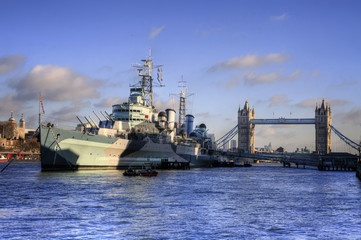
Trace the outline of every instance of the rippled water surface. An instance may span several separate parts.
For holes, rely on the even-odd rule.
[[[183,171],[159,171],[158,177],[123,177],[122,171],[110,170],[67,172],[40,172],[40,163],[12,163],[0,176],[0,239],[23,239],[361,239],[361,182],[355,176],[355,172],[322,172],[310,169],[284,168],[278,165],[257,165],[250,168],[229,168],[195,169]]]

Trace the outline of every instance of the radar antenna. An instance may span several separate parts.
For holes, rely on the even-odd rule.
[[[162,69],[163,65],[153,65],[153,63],[151,55],[151,49],[149,49],[149,55],[148,59],[141,59],[142,63],[136,63],[131,66],[136,68],[138,72],[138,76],[142,79],[137,83],[133,85],[130,85],[130,87],[138,87],[142,89],[142,92],[143,104],[147,106],[153,106],[153,87],[164,87],[162,75]],[[155,67],[157,70],[157,82],[153,83],[152,71]]]

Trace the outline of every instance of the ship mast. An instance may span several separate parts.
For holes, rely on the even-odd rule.
[[[135,63],[137,64],[131,66],[136,68],[141,79],[137,84],[131,85],[131,87],[140,87],[142,90],[143,104],[147,106],[153,106],[153,86],[156,87],[164,87],[162,76],[162,69],[159,68],[163,66],[164,65],[158,65],[154,66],[153,63],[151,55],[151,49],[149,49],[149,55],[148,59],[142,59],[143,64]],[[157,82],[153,82],[154,80],[152,76],[152,69],[154,69],[155,67],[158,71],[157,76]]]
[[[182,76],[182,80],[178,82],[178,87],[182,88],[181,89],[181,92],[178,94],[170,94],[172,95],[179,96],[180,105],[179,106],[179,123],[180,129],[184,129],[185,127],[186,106],[186,98],[196,94],[192,93],[187,94],[188,89],[185,84],[187,82],[183,80],[183,74]]]

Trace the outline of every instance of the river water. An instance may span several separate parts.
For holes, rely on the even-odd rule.
[[[122,171],[108,170],[65,172],[41,172],[40,163],[12,163],[0,176],[0,239],[181,239],[361,239],[361,182],[355,176],[355,172],[322,172],[311,169],[284,168],[279,165],[256,165],[250,168],[228,168],[196,169],[176,171],[170,170],[159,171],[158,177],[124,177]]]

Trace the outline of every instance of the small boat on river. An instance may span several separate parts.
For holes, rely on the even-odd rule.
[[[151,169],[145,169],[141,171],[140,174],[141,176],[145,176],[150,177],[157,176],[158,174],[159,173],[155,170]]]
[[[0,162],[7,162],[8,161],[8,157],[4,156],[6,155],[1,155],[0,153]]]
[[[124,171],[123,175],[126,176],[138,176],[141,174],[135,170],[137,169],[133,169],[132,167],[129,167],[128,169]]]
[[[158,174],[158,173],[154,168],[153,170],[152,164],[145,164],[143,168],[140,172],[140,175],[143,176],[151,177],[159,175]]]

